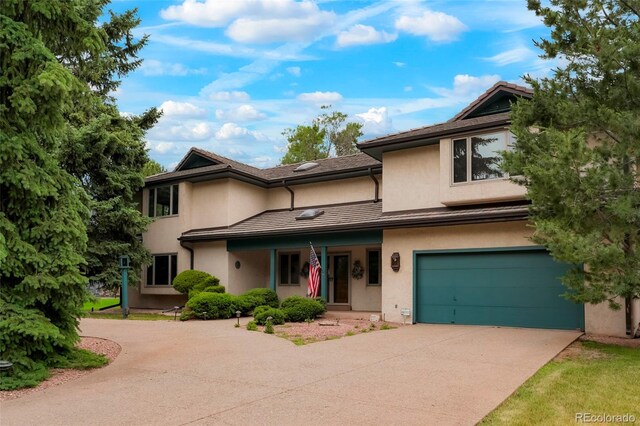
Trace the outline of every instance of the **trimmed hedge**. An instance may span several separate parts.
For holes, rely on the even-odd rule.
[[[187,303],[186,306],[192,311],[194,316],[201,319],[227,319],[235,316],[235,312],[237,308],[236,296],[224,293],[216,293],[202,292],[192,297]]]
[[[175,290],[183,294],[188,294],[190,290],[197,289],[202,291],[205,287],[213,285],[214,280],[220,281],[218,279],[205,272],[197,270],[185,270],[177,275],[173,280],[172,285]]]
[[[326,310],[325,306],[319,301],[298,296],[291,296],[283,301],[281,305],[282,312],[284,311],[286,320],[292,322],[301,322],[314,319]]]
[[[216,293],[225,293],[225,287],[221,285],[213,285],[211,286],[205,287],[203,291],[205,292]]]
[[[270,289],[264,288],[255,288],[246,292],[239,297],[243,299],[242,303],[246,305],[247,309],[247,313],[253,311],[257,306],[266,305],[275,308],[279,308],[279,300],[276,292]]]
[[[256,323],[262,325],[266,325],[267,318],[272,317],[272,324],[275,325],[284,324],[285,320],[285,313],[280,309],[275,308],[268,306],[260,306],[255,308],[254,315],[254,319]]]

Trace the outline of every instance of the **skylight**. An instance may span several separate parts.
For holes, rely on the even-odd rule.
[[[324,212],[323,210],[317,209],[308,209],[306,210],[305,210],[297,216],[296,215],[296,220],[310,220],[315,218],[323,214]]]
[[[306,162],[308,163],[304,163],[297,167],[292,171],[296,172],[307,171],[317,167],[320,164],[313,162]]]

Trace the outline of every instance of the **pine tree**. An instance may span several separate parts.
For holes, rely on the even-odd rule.
[[[513,110],[511,131],[517,136],[517,142],[512,152],[505,153],[505,169],[527,188],[532,204],[530,217],[535,227],[534,241],[545,246],[556,259],[579,265],[562,279],[570,290],[568,297],[580,302],[597,303],[609,300],[611,308],[619,309],[618,296],[628,301],[640,295],[640,256],[638,249],[640,226],[640,200],[638,166],[640,148],[640,4],[637,0],[621,1],[595,1],[551,0],[551,7],[544,7],[537,1],[529,1],[529,6],[552,30],[550,37],[537,43],[546,58],[562,58],[566,65],[555,71],[552,77],[539,80],[527,78],[527,82],[535,89],[531,101],[519,101]],[[589,265],[583,272],[582,264]]]
[[[70,350],[78,340],[77,321],[85,295],[86,279],[80,272],[87,240],[85,223],[88,217],[84,193],[77,180],[60,167],[58,160],[61,137],[66,129],[65,113],[73,108],[74,100],[85,96],[86,87],[63,66],[45,44],[58,36],[58,40],[90,52],[101,47],[99,38],[78,15],[70,2],[52,0],[24,2],[8,0],[0,3],[0,146],[0,258],[0,358],[14,362],[14,376],[24,383],[33,384],[45,377],[47,360],[59,353]],[[2,388],[12,387],[10,381],[3,379]]]

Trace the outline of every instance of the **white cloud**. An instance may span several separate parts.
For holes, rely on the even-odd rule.
[[[456,17],[440,12],[425,10],[421,16],[408,16],[404,15],[398,18],[395,23],[396,29],[415,35],[421,36],[425,36],[433,41],[440,42],[446,42],[455,40],[463,32],[468,28]]]
[[[323,92],[318,91],[310,93],[303,93],[298,95],[297,99],[304,102],[317,103],[325,103],[338,102],[342,100],[342,95],[337,92]]]
[[[206,115],[206,110],[198,107],[190,103],[186,102],[165,101],[161,104],[160,109],[162,110],[165,117],[174,116],[179,116],[200,117]]]
[[[292,67],[290,67],[286,68],[287,72],[292,75],[296,77],[300,77],[301,75],[301,68],[296,66]]]
[[[244,43],[269,43],[279,41],[304,41],[312,39],[316,36],[325,28],[333,24],[336,18],[335,13],[320,10],[315,3],[307,0],[302,1],[286,0],[236,0],[230,1],[208,0],[197,2],[193,0],[185,0],[182,4],[171,6],[161,11],[161,15],[164,19],[184,22],[193,25],[205,27],[227,27],[225,32],[227,36],[236,41]]]
[[[447,97],[455,96],[456,97],[464,98],[476,96],[489,89],[494,84],[500,80],[500,76],[496,75],[470,76],[472,75],[463,74],[463,75],[455,75],[452,89],[442,88],[431,88],[437,93],[442,96]]]
[[[218,120],[229,121],[252,121],[261,120],[266,118],[265,114],[259,111],[251,105],[245,104],[237,107],[226,110],[218,109],[216,111],[216,117]]]
[[[393,61],[395,62],[391,62],[395,65],[400,68],[407,66],[405,65],[407,64],[403,62]]]
[[[361,120],[363,124],[363,134],[372,136],[386,134],[390,133],[393,129],[392,120],[388,115],[388,111],[386,107],[382,107],[378,108],[370,108],[367,112],[354,115]]]
[[[259,140],[266,138],[261,133],[254,131],[248,129],[237,125],[238,124],[231,122],[223,124],[220,128],[215,134],[216,139],[221,140],[229,140],[248,139]]]
[[[205,68],[191,69],[180,63],[163,62],[152,59],[147,59],[141,65],[140,69],[145,76],[161,76],[165,75],[174,76],[184,76],[198,74],[206,74],[207,70]]]
[[[169,152],[175,148],[175,144],[171,142],[161,142],[157,144],[151,149],[160,154],[165,154]]]
[[[519,46],[512,49],[507,50],[490,57],[482,58],[485,60],[493,63],[499,66],[503,66],[511,64],[516,63],[538,59],[535,52],[527,47],[523,46]]]
[[[187,141],[200,141],[208,139],[214,133],[211,124],[205,121],[196,121],[192,120],[177,123],[164,117],[148,132],[148,138],[152,141],[170,141],[174,142]]]
[[[220,91],[218,92],[214,92],[209,95],[209,99],[214,101],[233,102],[245,102],[251,99],[248,93],[243,91]]]
[[[397,39],[397,34],[391,34],[384,31],[378,31],[373,27],[361,24],[357,24],[345,31],[340,32],[337,37],[336,42],[337,46],[342,47],[357,45],[366,45],[392,42]]]

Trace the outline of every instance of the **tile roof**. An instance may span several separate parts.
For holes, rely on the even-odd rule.
[[[424,127],[384,136],[359,143],[358,146],[363,149],[408,140],[436,138],[447,134],[484,127],[489,127],[493,125],[500,125],[508,123],[510,115],[509,111],[470,119],[442,123]]]
[[[296,216],[309,207],[290,210],[275,210],[267,211],[228,227],[195,229],[183,233],[180,239],[187,241],[210,240],[219,240],[293,234],[307,234],[319,232],[334,232],[354,230],[393,228],[398,227],[438,225],[477,222],[494,220],[523,219],[527,217],[528,208],[526,204],[491,205],[460,208],[439,208],[397,213],[382,213],[382,202],[360,202],[328,206],[316,206],[325,213],[311,220],[295,220]]]
[[[308,177],[328,175],[370,168],[381,168],[381,162],[363,153],[358,153],[345,156],[316,160],[312,161],[318,163],[318,167],[305,171],[296,172],[293,170],[303,163],[279,166],[263,169],[257,168],[199,148],[192,148],[185,158],[193,152],[219,163],[214,165],[153,175],[145,179],[145,183],[152,183],[204,175],[224,171],[238,171],[266,184],[285,180],[294,180]]]

